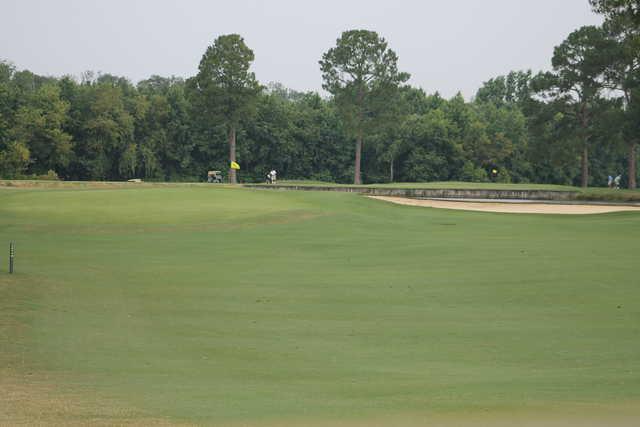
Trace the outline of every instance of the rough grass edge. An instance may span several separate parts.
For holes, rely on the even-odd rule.
[[[503,190],[542,190],[575,193],[574,200],[579,201],[609,202],[622,203],[640,203],[640,190],[629,190],[623,189],[617,190],[606,188],[590,188],[584,189],[576,187],[546,184],[511,184],[456,182],[407,183],[385,184],[372,184],[360,186],[312,181],[281,181],[277,185],[286,186],[317,186],[327,188],[343,188],[350,187],[396,189],[459,189],[463,190],[472,189]],[[110,181],[57,181],[35,180],[0,180],[0,188],[49,189],[102,189],[137,188],[196,187],[211,188],[232,187],[237,188],[242,186],[232,186],[228,184],[214,184],[194,182],[143,182],[139,183]],[[269,186],[269,184],[252,184],[252,186]]]

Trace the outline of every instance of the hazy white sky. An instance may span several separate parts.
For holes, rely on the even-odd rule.
[[[180,0],[0,0],[0,59],[11,60],[18,68],[49,75],[79,74],[88,69],[125,76],[135,82],[155,74],[187,77],[196,74],[199,61],[207,46],[220,34],[240,33],[256,55],[253,69],[261,83],[276,81],[297,90],[320,90],[321,78],[318,62],[323,52],[332,47],[343,30],[363,28],[378,31],[399,55],[399,68],[412,74],[410,83],[431,92],[438,90],[448,98],[460,90],[467,97],[472,96],[483,81],[512,70],[527,69],[549,69],[553,48],[573,30],[583,25],[600,24],[601,18],[591,13],[587,0],[325,0],[318,1],[288,0]]]

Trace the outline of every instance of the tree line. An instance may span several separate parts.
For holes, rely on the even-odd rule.
[[[630,0],[590,0],[592,7],[606,18],[602,26],[585,26],[571,33],[553,52],[551,72],[516,71],[486,81],[469,102],[459,94],[449,99],[408,85],[409,74],[397,69],[397,55],[376,32],[364,30],[345,31],[319,60],[326,97],[314,92],[296,92],[279,83],[259,84],[250,68],[255,55],[239,35],[220,35],[204,53],[196,74],[188,79],[153,76],[134,85],[125,78],[107,74],[85,73],[80,79],[39,76],[27,70],[18,70],[8,61],[0,61],[0,178],[33,177],[73,180],[120,180],[134,178],[167,181],[204,181],[208,169],[224,170],[230,181],[261,182],[268,170],[276,169],[281,178],[361,183],[460,180],[471,181],[530,182],[601,186],[609,175],[621,173],[630,188],[636,187],[638,131],[640,124],[640,20],[637,2]],[[242,164],[238,176],[229,166],[231,160]]]

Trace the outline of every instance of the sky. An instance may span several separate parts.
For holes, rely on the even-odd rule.
[[[298,91],[321,90],[322,80],[318,62],[324,52],[333,47],[342,32],[351,29],[366,29],[378,32],[399,56],[399,69],[412,75],[409,83],[431,93],[437,91],[449,98],[459,91],[467,98],[472,97],[483,82],[513,70],[549,70],[553,49],[572,31],[584,25],[596,25],[602,22],[600,17],[592,13],[587,0],[269,0],[125,0],[0,0],[0,58],[38,74],[58,76],[69,74],[78,77],[87,70],[125,76],[135,83],[152,75],[189,77],[196,74],[198,64],[206,48],[220,35],[238,32],[256,55],[252,69],[261,83],[278,82]]]

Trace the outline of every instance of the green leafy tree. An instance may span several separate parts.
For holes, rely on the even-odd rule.
[[[602,28],[591,26],[584,26],[570,34],[566,40],[555,48],[552,63],[555,74],[548,74],[537,77],[538,83],[542,88],[546,89],[548,95],[557,100],[561,100],[566,107],[564,114],[572,122],[574,131],[573,135],[579,146],[581,169],[581,187],[587,187],[589,182],[589,148],[592,142],[592,129],[597,118],[598,105],[601,93],[605,86],[604,78],[607,66],[610,62],[614,46]]]
[[[63,126],[67,118],[69,104],[60,98],[60,88],[56,85],[46,83],[37,89],[28,100],[26,105],[24,105],[17,110],[14,120],[14,124],[11,132],[13,139],[28,148],[33,162],[32,171],[37,174],[44,174],[51,170],[60,170],[69,164],[71,152],[71,136],[64,131]]]
[[[615,52],[607,72],[607,79],[612,88],[622,92],[623,104],[623,109],[625,113],[624,134],[628,152],[628,185],[629,189],[635,189],[637,184],[637,148],[640,132],[640,3],[636,0],[589,0],[595,12],[605,15],[604,27],[612,39],[617,43]]]
[[[484,148],[483,156],[487,166],[494,166],[498,168],[500,179],[506,179],[507,173],[517,181],[528,180],[529,165],[525,155],[527,151],[528,140],[526,120],[520,109],[511,105],[497,106],[493,104],[476,105],[477,115],[485,124],[485,131],[490,141],[489,145]]]
[[[136,144],[131,143],[127,147],[122,154],[118,166],[118,170],[121,176],[125,178],[130,178],[134,177],[136,172],[137,166],[137,148]]]
[[[139,82],[137,86],[139,95],[145,98],[147,106],[144,110],[144,114],[136,118],[136,141],[144,142],[141,146],[144,175],[150,178],[149,172],[155,177],[162,173],[165,180],[181,179],[190,174],[189,168],[193,166],[193,133],[191,116],[189,113],[190,105],[185,93],[185,83],[183,79],[174,77],[166,78],[158,76],[153,76],[146,80]],[[195,175],[201,175],[201,171],[196,171]]]
[[[10,63],[6,61],[0,61],[0,177],[7,178],[12,177],[15,169],[7,159],[13,157],[13,147],[10,147],[9,134],[12,124],[12,119],[15,113],[15,97],[13,91],[12,79],[15,72],[15,67]],[[11,148],[12,154],[8,154]]]
[[[322,98],[316,93],[310,93],[294,103],[294,127],[292,131],[294,140],[298,142],[299,152],[292,171],[297,178],[325,181],[349,182],[353,175],[353,171],[349,165],[353,154],[348,150],[343,150],[346,143],[344,129],[334,102]]]
[[[354,172],[354,184],[361,184],[361,162],[363,141],[367,133],[391,120],[388,107],[386,103],[398,89],[400,85],[409,79],[409,74],[398,71],[397,64],[398,57],[394,51],[388,48],[388,43],[375,32],[364,30],[353,30],[342,33],[335,46],[327,51],[319,62],[323,78],[323,88],[333,95],[347,128],[356,138]]]
[[[10,127],[10,118],[15,112],[15,98],[13,91],[12,78],[15,72],[15,67],[11,64],[5,61],[0,61],[0,149],[2,149],[2,145],[8,138],[8,134]]]
[[[637,25],[640,24],[640,3],[636,0],[588,0],[595,12],[602,14],[609,20],[623,20],[633,22]]]
[[[501,76],[491,79],[483,84],[476,94],[475,101],[481,103],[492,103],[498,105],[502,105],[506,104],[513,105],[520,105],[527,101],[531,95],[530,81],[532,77],[531,71],[512,71],[505,76]]]
[[[198,74],[188,82],[195,102],[200,111],[214,121],[222,122],[226,126],[229,151],[229,162],[236,162],[236,136],[237,130],[242,121],[247,119],[254,111],[257,98],[262,89],[250,68],[254,58],[254,53],[245,43],[242,37],[236,34],[219,36],[206,51],[201,60]],[[236,171],[229,167],[229,181],[234,184],[237,182]]]
[[[80,137],[75,137],[74,152],[76,156],[77,168],[81,176],[91,179],[117,179],[123,177],[121,171],[130,171],[131,157],[131,145],[134,141],[135,120],[133,115],[127,108],[127,100],[123,88],[118,85],[113,85],[107,82],[84,84],[79,107],[81,128],[79,130]]]
[[[435,109],[423,115],[413,115],[408,118],[402,127],[402,138],[405,142],[407,152],[402,173],[405,180],[410,181],[444,181],[453,178],[462,166],[463,160],[462,146],[452,137],[456,126],[454,122],[448,118],[444,109]]]
[[[30,162],[30,154],[28,149],[24,143],[15,141],[4,144],[0,151],[0,177],[9,179],[20,177],[26,170]]]
[[[281,96],[286,93],[269,93],[260,96],[257,106],[257,112],[251,124],[247,126],[247,135],[249,152],[247,166],[254,170],[252,179],[262,181],[266,173],[272,169],[277,169],[279,176],[284,177],[294,175],[297,167],[302,161],[300,153],[303,144],[300,140],[298,144],[294,139],[295,117],[295,102]]]

